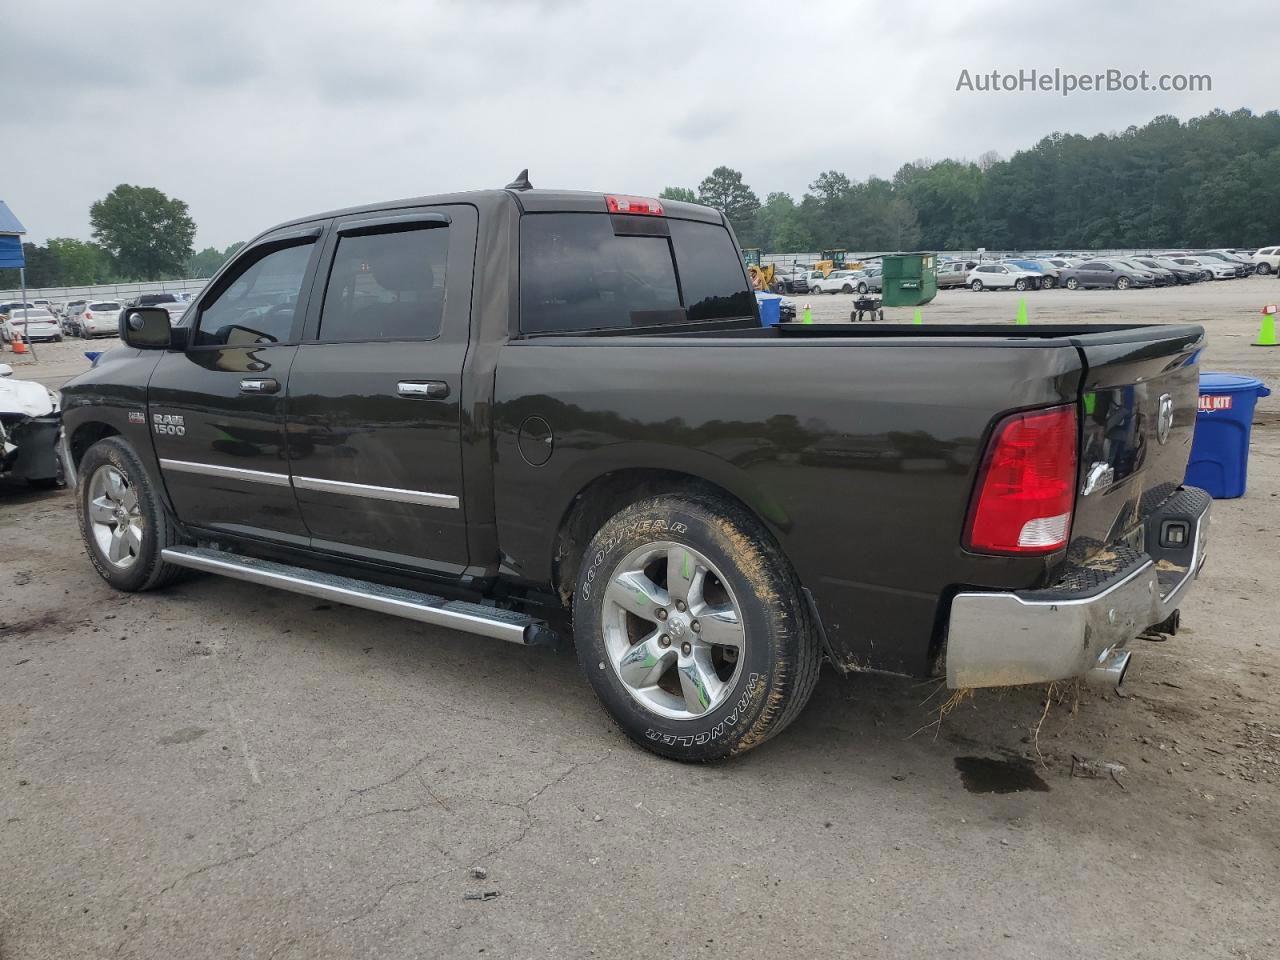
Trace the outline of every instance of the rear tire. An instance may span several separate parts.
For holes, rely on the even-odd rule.
[[[1023,278],[1020,278],[1015,281],[1014,287],[1017,291],[1022,292],[1026,291],[1028,284],[1027,280]]]
[[[147,591],[168,584],[183,573],[183,569],[163,562],[160,551],[182,542],[176,523],[170,516],[132,447],[120,437],[110,437],[96,443],[85,453],[78,468],[77,507],[81,531],[89,557],[100,576],[113,588],[127,592]],[[120,556],[111,557],[112,545],[118,540],[122,540]],[[114,512],[116,505],[122,512]]]
[[[854,293],[854,289],[850,284],[845,284],[842,288],[842,292],[846,294],[850,294]]]
[[[981,292],[983,289],[983,283],[980,279],[976,279],[971,282],[970,287],[974,292]]]
[[[1263,262],[1258,264],[1256,271],[1256,274],[1260,276],[1265,276],[1271,273],[1271,268],[1268,262]]]
[[[588,547],[578,577],[573,603],[574,635],[580,664],[603,706],[627,736],[651,752],[685,762],[711,762],[749,750],[781,731],[800,713],[816,685],[821,659],[819,642],[794,572],[764,527],[741,506],[709,494],[673,494],[646,499],[619,512],[598,531]]]
[[[1131,284],[1130,280],[1126,277],[1118,277],[1115,283],[1115,288],[1118,290],[1125,290],[1129,288]]]
[[[866,295],[868,292],[868,285],[864,282],[859,282],[857,289],[857,293],[861,295]]]

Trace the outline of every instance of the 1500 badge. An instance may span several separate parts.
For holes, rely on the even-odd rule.
[[[180,415],[160,414],[152,414],[154,433],[165,435],[181,436],[185,435],[184,417]]]

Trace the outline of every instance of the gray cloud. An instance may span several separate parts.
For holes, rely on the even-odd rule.
[[[504,184],[524,165],[539,185],[654,193],[666,185],[696,185],[715,165],[734,165],[760,195],[778,189],[799,196],[820,170],[836,168],[857,179],[890,175],[915,158],[976,157],[989,148],[1008,156],[1055,130],[1086,133],[1117,131],[1167,112],[1185,118],[1216,107],[1272,110],[1280,104],[1266,52],[1278,46],[1280,23],[1274,16],[1218,15],[1201,3],[1168,2],[1157,10],[1089,0],[1044,8],[1007,0],[958,5],[903,2],[814,11],[777,5],[765,19],[736,3],[657,0],[638,6],[576,0],[431,0],[353,4],[336,0],[258,0],[189,9],[168,0],[137,0],[127,5],[45,0],[4,13],[6,75],[16,79],[17,96],[0,115],[0,191],[39,240],[54,235],[88,236],[88,206],[121,181],[152,185],[189,202],[200,228],[197,243],[225,245],[279,220],[345,204]],[[1212,73],[1212,94],[957,93],[959,71],[1034,69]]]

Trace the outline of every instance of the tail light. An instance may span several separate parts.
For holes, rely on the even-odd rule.
[[[615,195],[606,195],[605,199],[610,213],[639,215],[662,216],[664,212],[661,203],[657,199],[633,196]]]
[[[84,311],[86,312],[82,315],[84,320],[91,320],[93,317],[92,313],[88,311]]]
[[[1078,416],[1074,404],[1041,410],[1017,413],[1004,418],[996,427],[983,460],[965,534],[965,549],[979,553],[1025,555],[1047,554],[1067,545],[1074,503],[1077,468]]]

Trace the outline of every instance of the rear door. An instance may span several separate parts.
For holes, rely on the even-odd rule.
[[[477,210],[469,205],[443,205],[352,216],[335,221],[314,286],[305,339],[294,362],[289,384],[287,425],[294,487],[314,548],[365,560],[413,567],[447,576],[459,576],[468,562],[461,450],[462,370],[468,346],[477,221]]]
[[[183,320],[192,327],[186,350],[163,353],[149,384],[147,417],[167,489],[180,519],[195,526],[304,546],[308,539],[290,483],[284,431],[284,389],[297,348],[309,285],[317,265],[321,226],[280,230],[240,252],[233,264],[218,276]]]

